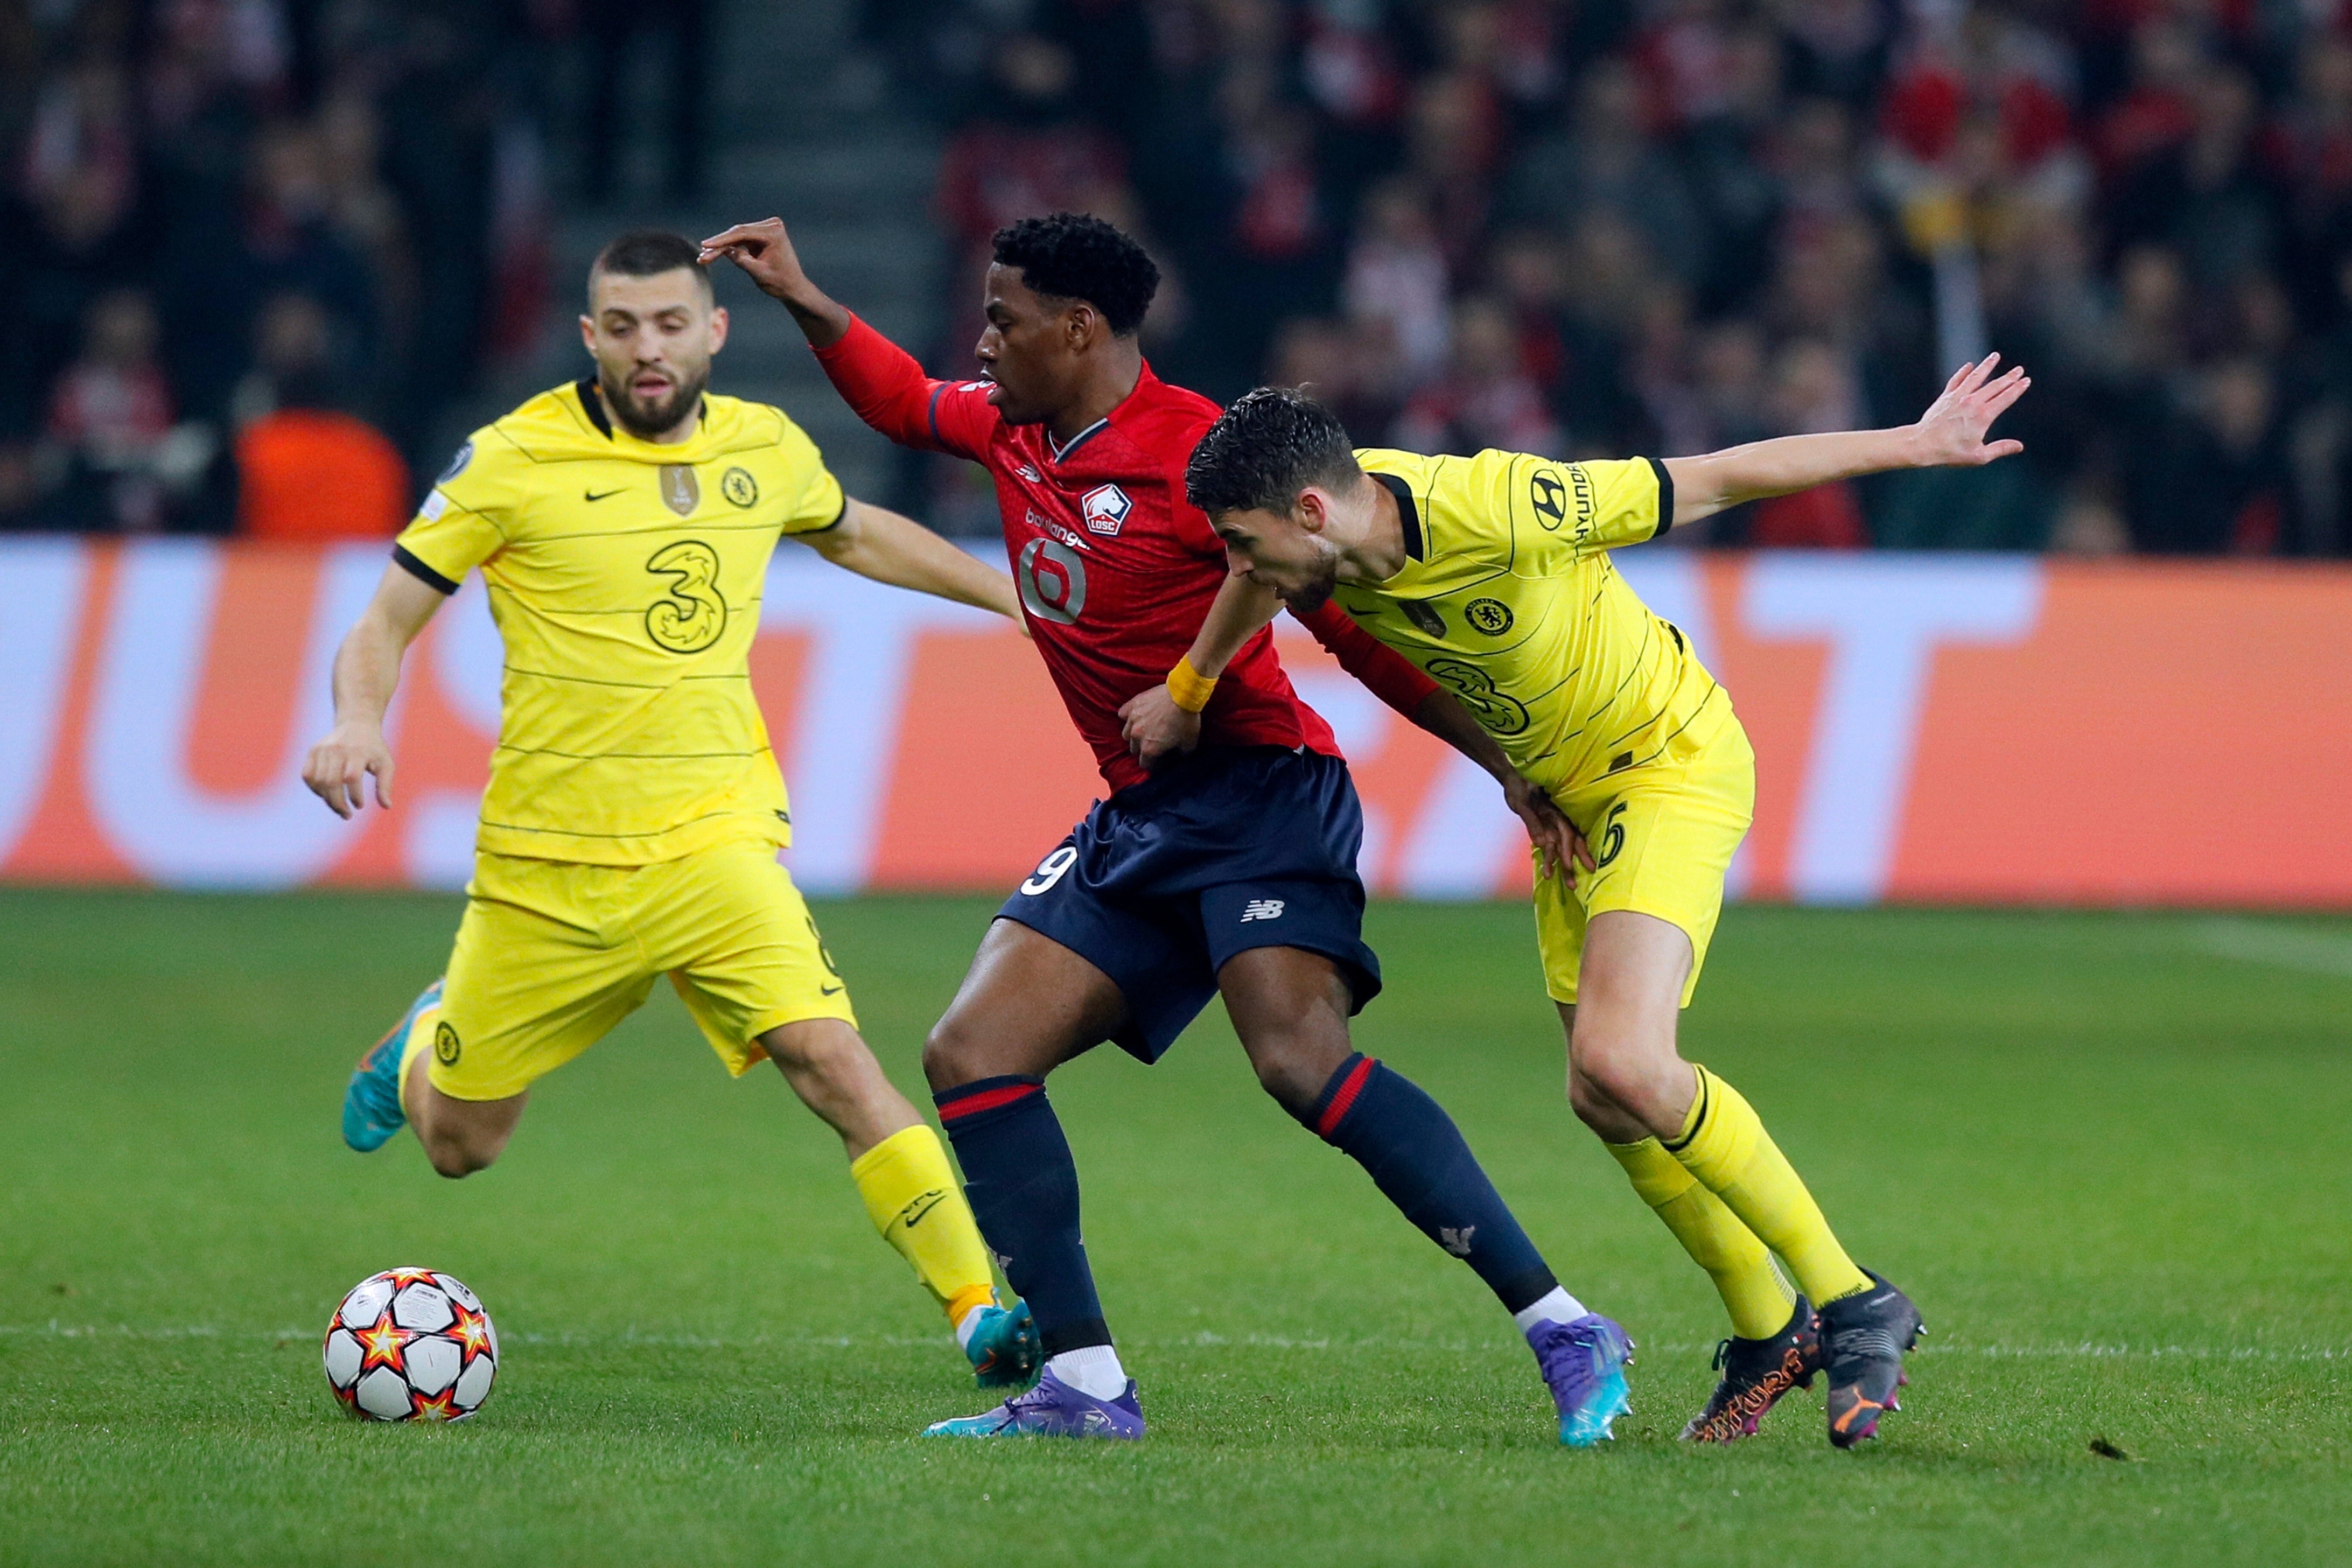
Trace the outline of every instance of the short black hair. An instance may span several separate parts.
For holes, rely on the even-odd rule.
[[[1186,467],[1186,488],[1189,502],[1213,518],[1245,510],[1261,510],[1287,517],[1298,495],[1311,484],[1339,490],[1361,475],[1346,427],[1330,409],[1297,389],[1268,386],[1251,391],[1228,407],[1200,439]]]
[[[627,231],[610,241],[596,256],[588,277],[591,291],[599,274],[642,278],[656,276],[681,268],[691,270],[702,281],[706,295],[711,291],[709,276],[699,263],[699,247],[675,231],[655,228],[639,228]]]
[[[1160,285],[1160,272],[1140,244],[1108,222],[1090,215],[1058,212],[1046,216],[1023,218],[998,230],[992,237],[992,258],[996,263],[1019,271],[1028,288],[1040,295],[1083,301],[1097,309],[1116,336],[1132,336],[1139,328]]]

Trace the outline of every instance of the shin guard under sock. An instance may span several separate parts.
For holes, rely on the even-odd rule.
[[[1558,1288],[1556,1279],[1484,1172],[1446,1111],[1411,1081],[1373,1058],[1352,1053],[1333,1075],[1312,1107],[1298,1119],[1318,1135],[1356,1160],[1403,1215],[1445,1250],[1468,1263],[1513,1314],[1521,1312]]]
[[[1789,1321],[1793,1301],[1771,1262],[1767,1247],[1654,1136],[1634,1143],[1604,1145],[1625,1171],[1640,1198],[1657,1214],[1690,1256],[1711,1278],[1724,1300],[1737,1337],[1759,1341],[1778,1335]]]
[[[1038,1077],[1007,1076],[981,1079],[934,1096],[940,1114],[966,1176],[965,1193],[982,1236],[1000,1260],[1014,1290],[1031,1307],[1045,1355],[1111,1342],[1080,1236],[1079,1186],[1071,1151]]]
[[[1837,1241],[1813,1198],[1743,1096],[1705,1068],[1697,1067],[1696,1094],[1680,1135],[1664,1146],[1703,1185],[1714,1192],[1752,1234],[1782,1258],[1817,1307],[1868,1289],[1871,1284]]]

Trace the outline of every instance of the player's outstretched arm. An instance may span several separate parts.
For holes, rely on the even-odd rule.
[[[818,288],[803,270],[782,219],[774,218],[740,225],[702,241],[699,260],[706,266],[722,258],[735,263],[762,291],[784,304],[814,348],[824,349],[837,343],[850,330],[852,314]]]
[[[846,501],[841,520],[830,529],[794,536],[835,564],[870,579],[992,611],[1022,624],[1019,602],[1013,580],[907,517],[852,498]]]
[[[981,398],[976,410],[959,411],[955,398],[942,402],[942,393],[953,384],[932,382],[911,355],[819,289],[803,270],[780,218],[737,226],[703,242],[700,259],[707,265],[722,258],[733,261],[765,292],[782,302],[793,314],[835,390],[866,424],[900,445],[975,458],[971,421],[984,414],[992,422],[993,413]]]
[[[383,731],[383,719],[397,685],[402,656],[444,601],[444,595],[397,564],[388,566],[373,598],[341,644],[332,670],[335,726],[307,755],[303,770],[304,783],[340,816],[348,819],[365,805],[366,779],[373,774],[378,805],[389,810],[393,804],[394,760]]]
[[[1998,353],[1956,371],[1940,395],[1916,423],[1900,428],[1797,436],[1767,440],[1697,457],[1664,459],[1664,466],[1675,484],[1674,523],[1695,521],[1732,506],[1872,473],[1898,469],[1954,466],[1980,466],[2023,450],[2018,440],[1986,441],[1988,428],[2032,385],[2021,366],[1992,379]]]

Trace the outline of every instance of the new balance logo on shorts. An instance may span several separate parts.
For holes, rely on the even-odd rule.
[[[1268,921],[1282,918],[1286,906],[1285,900],[1251,900],[1244,907],[1239,918],[1242,924],[1255,921]]]

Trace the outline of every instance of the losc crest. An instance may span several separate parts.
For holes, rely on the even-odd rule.
[[[1116,537],[1132,509],[1132,501],[1124,490],[1117,484],[1106,484],[1087,492],[1081,499],[1082,515],[1087,528],[1091,533]]]

